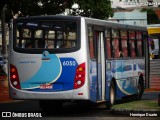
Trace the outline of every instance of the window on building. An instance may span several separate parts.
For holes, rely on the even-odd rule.
[[[113,1],[111,1],[111,4],[113,4]]]

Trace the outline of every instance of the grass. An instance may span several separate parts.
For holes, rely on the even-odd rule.
[[[142,110],[146,111],[144,110],[149,111],[160,111],[160,106],[158,106],[158,101],[154,100],[142,100],[138,101],[132,101],[125,103],[119,103],[113,106],[112,109],[115,110],[135,110],[142,111],[140,110],[144,111]]]

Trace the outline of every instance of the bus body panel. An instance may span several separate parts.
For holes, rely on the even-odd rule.
[[[42,84],[50,84],[54,83],[54,85],[53,89],[48,89],[48,91],[70,90],[73,89],[73,85],[76,69],[76,68],[78,65],[77,61],[74,58],[70,57],[66,58],[65,55],[63,58],[59,58],[58,56],[53,54],[49,55],[48,54],[48,58],[43,60],[43,54],[41,55],[32,55],[28,55],[23,57],[23,55],[19,55],[22,56],[16,60],[15,61],[15,65],[17,65],[17,68],[21,85],[21,89],[29,90],[42,91],[46,91],[44,87],[44,90]],[[67,74],[69,71],[71,74],[69,77]],[[64,83],[62,87],[61,84],[58,85],[58,83]],[[41,86],[41,90],[39,89]]]
[[[139,78],[140,74],[143,74],[144,76],[145,68],[145,63],[144,59],[135,59],[131,60],[118,60],[113,63],[114,68],[113,72],[114,76],[112,76],[116,78],[116,82],[119,89],[126,95],[132,95],[137,93],[138,92],[137,90]],[[144,77],[144,82],[145,80],[145,75]]]
[[[138,85],[140,74],[142,74],[144,82],[149,80],[145,78],[145,71],[147,71],[146,65],[148,62],[147,58],[144,58],[144,56],[140,57],[131,58],[130,56],[127,58],[113,58],[113,55],[111,59],[105,59],[105,63],[106,62],[104,67],[106,72],[105,79],[106,83],[105,84],[105,90],[106,100],[109,100],[110,84],[113,79],[117,80],[116,81],[116,98],[119,99],[126,96],[131,95],[137,94],[138,92]],[[139,27],[130,25],[130,26],[122,24],[114,23],[110,23],[103,20],[96,20],[91,18],[87,18],[86,21],[86,27],[92,27],[93,31],[91,33],[87,33],[88,37],[93,36],[94,39],[95,37],[96,31],[107,33],[106,28],[121,29],[140,31],[147,33],[146,32],[146,28],[144,27]],[[98,84],[98,76],[97,71],[100,71],[98,67],[97,66],[97,58],[89,58],[92,56],[88,56],[89,62],[90,62],[89,69],[90,75],[89,73],[90,92],[91,102],[95,102],[99,101],[98,94],[100,94],[97,88],[100,87],[103,87]],[[143,35],[144,48],[144,52],[147,45],[144,36]],[[93,47],[98,46],[97,44],[97,40],[94,40],[95,43]],[[101,49],[103,50],[103,48],[106,54],[108,48],[104,49],[102,45]],[[91,48],[95,53],[99,53],[95,50],[95,51],[93,50],[98,48]],[[146,57],[147,51],[143,53]],[[92,31],[88,28],[88,32]],[[103,36],[108,37],[106,34]],[[88,46],[90,46],[90,43],[88,43]],[[89,38],[87,41],[89,42]],[[88,49],[88,53],[90,52]],[[105,37],[104,40],[106,39]],[[93,44],[92,42],[91,45]]]
[[[88,82],[86,81],[84,86],[82,88],[76,89],[74,91],[74,82],[76,69],[79,64],[84,63],[84,58],[86,57],[81,57],[81,58],[77,60],[73,59],[76,58],[77,54],[78,53],[69,53],[65,56],[67,57],[60,55],[56,55],[55,59],[60,59],[56,62],[56,60],[52,61],[46,60],[42,61],[40,55],[37,55],[37,57],[33,58],[30,57],[30,55],[26,55],[30,58],[25,57],[27,56],[25,55],[20,55],[21,57],[20,58],[16,57],[16,52],[14,54],[17,59],[13,59],[11,63],[10,64],[16,65],[17,63],[18,67],[17,68],[21,85],[21,90],[16,89],[11,85],[10,84],[12,90],[14,94],[16,90],[16,95],[18,99],[26,99],[30,99],[34,98],[33,95],[37,95],[37,99],[41,99],[43,98],[39,95],[45,93],[52,95],[51,97],[46,97],[50,99],[53,98],[57,99],[60,98],[62,99],[64,97],[57,97],[57,94],[60,94],[60,96],[64,96],[62,95],[66,93],[65,92],[69,93],[68,97],[66,98],[73,99],[89,99],[88,94]],[[47,72],[57,71],[57,70],[60,71],[56,73],[54,72],[55,78],[53,79],[48,79],[52,76],[49,75],[54,73],[49,73]],[[49,64],[48,67],[46,68],[40,64]],[[33,94],[31,93],[31,96],[29,96],[30,91],[31,92],[33,92]],[[41,72],[42,69],[46,69],[43,72]],[[51,63],[55,63],[57,64],[53,64],[53,68]],[[41,61],[38,65],[38,60]],[[17,98],[13,95],[12,96],[13,98]],[[47,69],[48,68],[52,68],[52,69],[51,70]],[[46,63],[41,63],[43,62],[48,62]],[[38,71],[34,72],[32,72],[36,70]],[[40,77],[37,77],[37,73],[38,75]],[[73,57],[68,57],[68,56],[72,56]],[[17,56],[19,56],[19,55],[18,53]],[[31,56],[33,56],[32,53]],[[87,78],[88,77],[84,78],[87,79]],[[58,66],[57,68],[55,67]],[[50,80],[52,81],[47,81]],[[69,91],[71,92],[66,92]],[[19,95],[22,94],[24,95]]]
[[[11,83],[10,84],[11,97],[15,99],[61,99],[80,100],[82,99],[87,100],[89,99],[88,90],[88,84],[87,80],[88,78],[86,74],[85,79],[85,83],[81,88],[75,89],[74,88],[74,82],[76,75],[76,70],[78,66],[79,65],[83,63],[87,66],[86,58],[87,54],[85,54],[86,52],[86,44],[81,44],[81,49],[75,52],[68,53],[62,54],[53,54],[46,50],[43,51],[42,54],[26,54],[15,52],[14,51],[12,46],[13,44],[11,41],[10,52],[10,64],[15,65],[17,69],[20,81],[21,90],[19,90],[13,87]],[[84,28],[84,18],[81,22],[81,27]],[[84,41],[81,42],[86,42],[85,39],[86,39],[84,35],[81,36]],[[85,32],[82,28],[80,32],[85,34]],[[79,55],[83,55],[80,58]],[[84,73],[87,74],[89,73]]]
[[[135,59],[134,61],[132,60],[107,60],[106,63],[107,64],[106,71],[106,87],[109,86],[110,86],[110,82],[114,77],[116,80],[116,90],[117,96],[115,96],[119,99],[126,96],[136,94],[138,89],[137,87],[138,87],[139,74],[143,74],[144,76],[145,68],[145,64],[143,59]],[[97,99],[97,75],[96,62],[93,62],[92,60],[90,67],[91,65],[90,75],[90,79],[91,87],[90,85],[91,93],[90,91],[91,100],[93,101],[97,101],[98,97]],[[144,77],[144,82],[145,80],[145,75]],[[106,91],[106,95],[107,93],[109,91]]]
[[[92,102],[96,102],[97,100],[97,68],[96,61],[90,61],[89,69],[90,67],[89,74],[89,79],[90,87],[89,85],[90,89],[90,97]]]
[[[14,99],[21,99],[54,100],[88,100],[94,102],[109,100],[110,89],[111,81],[115,78],[116,90],[116,98],[119,99],[126,96],[136,94],[138,91],[138,87],[139,75],[142,74],[145,82],[146,79],[145,74],[146,63],[146,58],[114,58],[108,59],[105,54],[107,52],[105,44],[106,26],[116,28],[129,29],[127,24],[127,26],[120,24],[114,23],[112,24],[102,20],[98,20],[87,18],[80,17],[79,36],[80,48],[76,50],[67,52],[63,50],[57,53],[47,49],[41,50],[41,53],[37,52],[36,54],[32,53],[23,52],[23,50],[19,52],[14,49],[13,44],[13,35],[11,34],[15,34],[11,28],[10,43],[10,49],[9,64],[15,66],[18,72],[21,90],[16,88],[12,84],[9,75],[10,96]],[[95,31],[97,39],[96,52],[98,51],[97,59],[91,59],[90,56],[88,32],[88,25],[94,26]],[[77,70],[81,64],[84,64],[85,72],[85,79],[84,85],[79,88],[75,88],[75,78],[76,80],[78,75],[80,79],[82,75],[77,74]],[[145,29],[141,27],[136,28],[135,26],[131,26],[136,30],[141,30],[145,31]],[[54,15],[53,19],[58,17]],[[52,17],[48,18],[51,20]],[[69,16],[65,18],[70,18]]]

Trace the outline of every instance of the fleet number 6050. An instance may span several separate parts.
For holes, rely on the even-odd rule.
[[[63,61],[63,66],[76,66],[76,61]]]

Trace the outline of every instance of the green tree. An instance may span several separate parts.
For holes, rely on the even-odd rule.
[[[4,8],[2,7],[1,6],[2,6],[6,4],[7,4],[7,9],[6,14],[7,22],[16,14],[17,14],[19,10],[21,12],[21,16],[27,16],[44,15],[52,15],[59,14],[65,11],[65,8],[71,8],[71,7],[73,4],[73,0],[6,0],[6,1],[2,3],[4,4],[0,6],[0,9]]]
[[[147,20],[148,24],[158,24],[160,22],[158,16],[157,15],[152,8],[144,8],[140,11],[143,12],[147,12]]]
[[[8,8],[9,11],[10,9],[13,13],[17,13],[17,11],[21,11],[22,12],[24,16],[29,15],[35,15],[50,14],[54,14],[52,15],[57,14],[62,12],[66,9],[64,8],[71,8],[71,7],[73,4],[73,0],[3,0],[3,1],[1,0],[0,3],[0,10],[2,9],[5,4],[7,4]]]
[[[111,7],[111,3],[110,0],[75,0],[75,4],[76,3],[79,5],[78,10],[74,10],[73,14],[81,15],[82,16],[95,18],[102,19],[107,19],[108,17],[112,17],[113,15],[113,11]]]
[[[18,16],[26,16],[45,15],[53,15],[63,13],[67,7],[71,12],[72,10],[71,15],[79,15],[87,17],[97,18],[102,19],[106,19],[111,16],[111,17],[113,16],[113,12],[111,8],[111,5],[110,0],[3,0],[3,1],[1,0],[2,5],[1,3],[0,9],[2,9],[5,4],[7,4],[6,19],[7,22],[10,22],[8,21],[20,12],[17,11],[20,11],[22,13]],[[72,7],[74,3],[76,3],[80,6],[76,9],[72,8]]]

